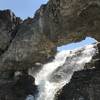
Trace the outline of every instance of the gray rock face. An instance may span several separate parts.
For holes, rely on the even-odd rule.
[[[8,47],[9,47],[10,43],[15,35],[16,33],[15,28],[20,22],[21,21],[20,18],[16,17],[13,12],[12,12],[9,10],[3,10],[5,11],[0,11],[0,53],[4,52]]]
[[[3,80],[1,81],[0,79],[0,100],[25,100],[27,96],[27,95],[31,95],[35,97],[36,95],[37,93],[38,95],[38,90],[36,85],[35,84],[35,79],[31,76],[27,74],[23,74],[18,76],[16,76],[12,81],[11,79],[9,80],[5,79],[7,80]]]
[[[99,30],[100,20],[100,0],[81,0],[49,0],[48,4],[46,5],[41,6],[41,8],[37,11],[36,15],[38,16],[39,24],[43,33],[47,35],[46,36],[56,44],[59,45],[66,43],[67,43],[84,39],[85,36],[91,36],[95,38],[99,41],[99,36],[100,28]]]
[[[43,33],[40,32],[39,26],[37,22],[33,22],[33,19],[30,25],[30,20],[25,20],[19,27],[16,34],[15,38],[13,39],[11,44],[10,45],[8,49],[1,57],[0,65],[1,71],[2,69],[7,70],[20,70],[27,69],[31,67],[36,63],[38,62],[42,62],[42,63],[46,61],[54,52],[51,50],[54,46],[52,42],[48,39],[46,37]]]

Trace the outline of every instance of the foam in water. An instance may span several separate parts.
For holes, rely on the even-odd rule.
[[[28,95],[26,99],[27,100],[35,100],[34,96],[30,95]]]
[[[64,51],[58,52],[53,61],[44,65],[42,69],[40,71],[35,77],[36,81],[37,86],[38,85],[39,91],[38,98],[37,96],[36,100],[54,100],[55,96],[55,95],[59,89],[61,89],[65,84],[69,82],[75,70],[76,71],[81,70],[83,69],[85,64],[91,61],[91,60],[93,56],[96,52],[95,44],[92,44],[80,49],[76,49],[72,51]]]

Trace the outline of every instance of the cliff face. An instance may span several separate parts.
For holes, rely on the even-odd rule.
[[[1,30],[0,37],[2,38],[0,44],[1,52],[3,52],[1,57],[0,58],[0,69],[3,70],[9,69],[17,70],[21,70],[24,68],[26,69],[33,66],[35,63],[40,62],[44,62],[48,59],[53,56],[55,52],[55,48],[60,45],[67,43],[78,41],[85,38],[87,36],[91,36],[95,38],[99,41],[100,37],[99,33],[100,31],[100,27],[99,29],[100,23],[100,8],[99,3],[100,5],[100,0],[84,0],[86,1],[78,0],[51,0],[45,5],[42,5],[39,10],[37,10],[34,18],[29,18],[23,21],[23,22],[19,20],[15,16],[15,15],[8,10],[9,11],[1,11],[0,17],[1,23]],[[4,49],[6,49],[5,52],[4,51],[3,53]],[[3,20],[6,19],[5,21]]]
[[[13,12],[12,12],[9,10],[3,10],[5,11],[0,11],[0,53],[1,55],[4,51],[5,53],[5,50],[9,47],[10,43],[14,37],[16,33],[15,30],[16,32],[15,27],[21,22],[20,18],[16,17]]]

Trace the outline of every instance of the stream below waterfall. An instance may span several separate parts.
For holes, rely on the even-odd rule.
[[[78,71],[83,69],[86,63],[90,62],[92,58],[96,53],[97,52],[96,45],[97,44],[90,44],[92,45],[88,45],[82,48],[80,48],[70,51],[70,50],[58,52],[55,57],[55,59],[51,62],[44,65],[43,66],[41,70],[35,75],[36,83],[36,85],[38,85],[39,92],[37,97],[34,99],[33,97],[29,96],[28,96],[26,100],[54,100],[55,98],[55,96],[57,92],[58,91],[65,85],[69,82],[72,76],[75,71]]]

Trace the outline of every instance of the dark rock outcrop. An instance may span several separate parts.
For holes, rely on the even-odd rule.
[[[0,9],[0,54],[1,54],[6,51],[10,44],[13,38],[15,37],[16,33],[16,29],[15,29],[17,26],[18,25],[21,23],[21,19],[15,16],[14,13],[9,10],[5,10],[1,11]]]
[[[10,77],[9,81],[7,78],[6,80],[2,79],[2,81],[0,78],[0,100],[25,100],[25,98],[29,95],[33,95],[34,97],[38,94],[38,90],[36,85],[35,84],[35,79],[31,76],[26,73],[22,73],[22,74],[15,77],[14,76],[12,80]]]
[[[49,0],[48,4],[46,5],[41,6],[41,7],[36,13],[35,19],[37,16],[37,20],[39,20],[39,24],[42,32],[52,41],[58,45],[71,42],[76,41],[83,39],[84,39],[84,37],[88,35],[88,36],[92,36],[98,40],[98,42],[100,38],[99,34],[100,30],[99,31],[100,19],[100,0],[81,0]]]
[[[11,31],[11,41],[10,39],[6,42],[10,44],[8,45],[7,43],[6,49],[2,54],[0,58],[0,69],[1,71],[8,70],[20,70],[27,69],[31,67],[36,63],[38,62],[42,62],[42,63],[47,61],[53,54],[54,56],[55,51],[56,51],[54,47],[55,47],[53,43],[48,39],[46,38],[45,34],[41,33],[41,30],[39,26],[38,20],[29,18],[27,19],[21,23],[19,24],[21,25],[17,25],[13,30],[17,30],[15,31]],[[3,11],[5,17],[7,19],[9,17],[9,19],[14,18],[12,17],[14,16],[7,16],[7,18],[6,17],[5,15],[9,13],[11,13],[11,12],[7,10],[8,11]],[[9,25],[13,23],[14,23],[15,19],[9,22]],[[3,32],[3,34],[8,36],[8,33],[6,33]],[[12,40],[12,36],[14,37]],[[2,39],[2,41],[6,41],[4,40]],[[12,27],[9,28],[12,29]],[[5,28],[3,25],[2,26]],[[6,31],[6,29],[4,30]],[[2,45],[4,45],[3,43]],[[15,15],[14,17],[15,18]],[[6,26],[6,23],[5,24]],[[8,32],[8,29],[7,31]],[[14,33],[15,32],[17,33]],[[14,36],[15,35],[17,36]]]
[[[92,70],[86,70],[78,72],[76,72],[73,76],[71,81],[68,85],[64,86],[62,90],[60,95],[59,95],[57,100],[98,100],[99,97],[100,99],[100,70],[94,69]]]

